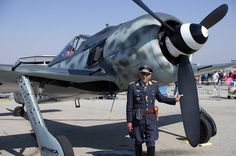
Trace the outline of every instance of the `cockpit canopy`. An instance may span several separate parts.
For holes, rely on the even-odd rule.
[[[83,35],[75,36],[65,47],[62,51],[55,59],[50,62],[49,67],[66,59],[78,53],[86,51],[88,49],[94,48],[98,45],[102,43],[105,43],[105,41],[109,35],[115,31],[118,26],[109,26],[111,27],[107,27],[101,31],[92,36],[87,35]]]

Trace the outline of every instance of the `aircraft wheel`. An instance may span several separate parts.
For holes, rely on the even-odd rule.
[[[204,117],[200,115],[200,142],[198,143],[205,143],[209,141],[211,137],[212,133],[212,128],[208,120],[204,118]]]
[[[74,152],[72,146],[70,142],[66,136],[57,136],[56,138],[60,144],[63,150],[65,156],[74,156]]]
[[[14,115],[19,116],[23,116],[25,112],[24,109],[24,107],[20,106],[16,106],[18,107],[15,107],[14,111]]]

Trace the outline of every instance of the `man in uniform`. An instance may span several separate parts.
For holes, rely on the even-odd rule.
[[[152,74],[153,71],[149,65],[144,65],[139,68],[140,75],[140,79],[138,81],[130,83],[128,87],[127,102],[127,107],[126,111],[127,115],[127,125],[129,133],[132,134],[135,140],[135,156],[142,156],[142,143],[146,142],[147,150],[147,156],[155,156],[155,142],[158,138],[158,131],[156,115],[156,110],[154,105],[156,98],[160,102],[167,103],[171,105],[175,105],[180,99],[182,95],[177,94],[176,98],[169,98],[161,94],[159,90],[158,84],[154,81],[151,80]]]

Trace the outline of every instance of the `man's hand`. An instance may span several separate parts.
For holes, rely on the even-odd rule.
[[[181,97],[184,95],[182,94],[177,94],[176,98],[176,102],[179,102]]]
[[[131,122],[128,122],[127,125],[129,133],[130,132],[132,131],[133,127]]]

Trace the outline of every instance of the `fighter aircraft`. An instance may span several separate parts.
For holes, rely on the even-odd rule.
[[[179,85],[179,93],[184,95],[180,101],[183,123],[187,139],[192,147],[196,147],[200,143],[207,142],[210,138],[216,134],[216,126],[214,121],[207,112],[200,107],[198,97],[194,74],[199,74],[202,70],[206,71],[215,70],[213,66],[206,66],[202,68],[192,68],[190,57],[199,50],[206,42],[208,38],[208,30],[222,19],[226,14],[228,10],[228,6],[224,4],[216,8],[199,23],[184,23],[179,19],[171,15],[163,13],[155,13],[148,8],[141,0],[132,0],[139,6],[145,10],[148,14],[139,17],[116,26],[108,26],[94,35],[90,36],[86,35],[79,35],[74,37],[56,57],[45,66],[40,65],[33,63],[26,63],[20,59],[15,65],[0,65],[0,83],[5,91],[16,91],[20,92],[23,99],[23,105],[20,110],[18,106],[17,111],[22,111],[25,107],[36,136],[40,150],[41,155],[73,155],[73,151],[66,137],[54,138],[47,129],[37,103],[37,97],[41,95],[59,98],[81,98],[91,96],[115,94],[119,92],[126,91],[129,82],[137,80],[137,72],[140,65],[149,64],[153,69],[153,79],[157,81],[160,85],[163,85],[178,81]],[[233,64],[227,64],[227,66],[233,66]]]

